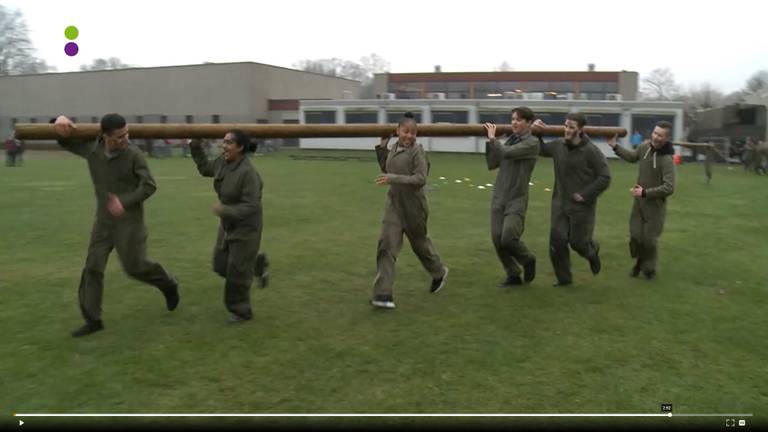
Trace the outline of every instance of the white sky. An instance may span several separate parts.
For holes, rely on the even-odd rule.
[[[576,0],[569,2],[557,0],[522,1],[508,0],[437,1],[415,0],[268,0],[199,2],[170,0],[93,1],[73,0],[0,0],[1,5],[23,11],[38,55],[61,72],[79,70],[79,66],[96,58],[118,57],[126,63],[142,66],[251,61],[289,67],[298,60],[336,57],[356,61],[363,56],[375,52],[391,63],[391,72],[431,72],[439,64],[444,72],[467,71],[489,71],[505,60],[516,70],[586,70],[587,63],[595,63],[597,70],[627,70],[640,72],[641,78],[656,67],[670,67],[678,83],[688,86],[708,82],[725,93],[740,89],[751,74],[760,69],[768,69],[768,2],[761,0],[737,0],[710,2],[663,0]],[[74,58],[64,54],[64,29],[69,25],[76,25],[81,33],[75,41],[81,49]]]

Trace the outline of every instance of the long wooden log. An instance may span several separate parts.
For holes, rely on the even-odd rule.
[[[714,148],[714,145],[709,143],[704,143],[682,142],[674,142],[671,144],[675,145],[679,145],[687,148],[696,149],[703,149]]]
[[[395,132],[396,124],[234,124],[191,124],[133,123],[128,125],[130,137],[137,139],[162,139],[203,138],[216,139],[223,138],[227,131],[237,128],[242,130],[252,138],[333,138],[356,137],[381,137]],[[487,136],[482,124],[418,124],[417,135],[424,137],[470,136]],[[49,140],[58,138],[52,124],[17,123],[15,127],[16,137],[23,140]],[[583,129],[589,136],[596,137],[626,136],[626,129],[618,127],[592,127],[588,126]],[[78,123],[71,136],[76,138],[93,139],[100,133],[100,124],[88,123]],[[548,126],[544,128],[534,128],[534,134],[545,136],[564,136],[564,126]],[[512,133],[511,125],[497,125],[497,135],[508,135]]]

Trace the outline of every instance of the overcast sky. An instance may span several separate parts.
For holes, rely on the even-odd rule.
[[[193,2],[160,0],[102,1],[0,0],[1,5],[23,11],[37,55],[62,72],[79,70],[80,65],[98,58],[118,57],[126,63],[144,66],[250,61],[289,67],[298,60],[336,57],[355,61],[367,54],[376,53],[391,63],[391,72],[430,72],[438,64],[444,72],[465,71],[490,71],[505,60],[516,70],[586,70],[588,63],[595,63],[597,70],[627,70],[640,72],[641,77],[657,67],[669,67],[680,84],[693,85],[709,82],[726,93],[740,89],[751,74],[760,69],[768,69],[768,1],[736,0],[717,2],[586,0],[495,1],[355,0],[277,0]],[[69,58],[64,52],[64,29],[70,24],[79,28],[79,54]]]

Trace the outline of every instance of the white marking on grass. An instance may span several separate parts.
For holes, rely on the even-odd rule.
[[[455,179],[455,183],[462,183],[462,181],[457,179],[456,181]]]
[[[485,187],[481,185],[476,187],[479,189],[485,189]]]
[[[484,186],[489,187],[493,187],[493,185],[489,183],[488,183]]]

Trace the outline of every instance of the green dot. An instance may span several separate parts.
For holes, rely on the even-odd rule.
[[[68,26],[65,30],[65,37],[70,40],[73,40],[78,37],[79,33],[79,30],[74,26]]]

